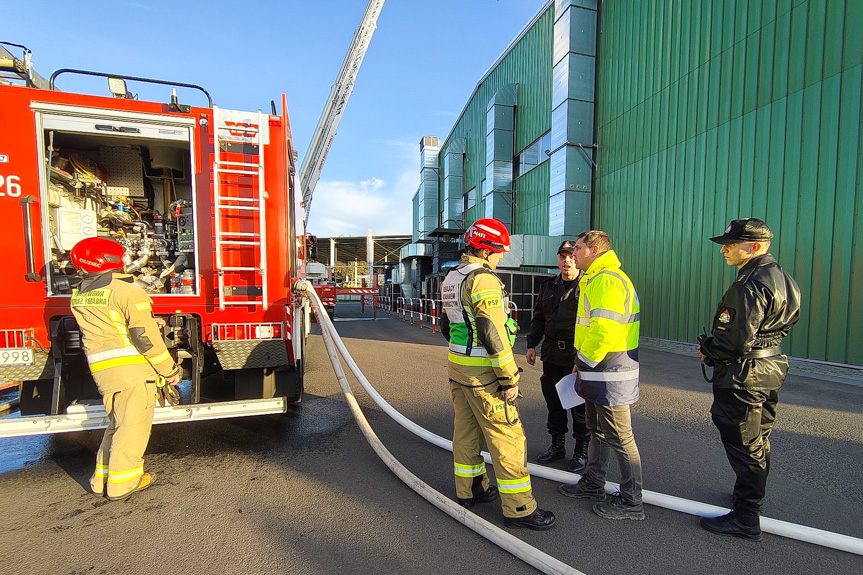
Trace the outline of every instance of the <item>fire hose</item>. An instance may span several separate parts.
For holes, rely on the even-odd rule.
[[[323,306],[310,283],[302,280],[298,285],[298,289],[305,292],[311,302],[311,306],[322,332],[322,338],[339,383],[353,416],[369,444],[384,463],[407,485],[432,504],[472,530],[528,564],[547,574],[585,575],[584,574],[536,548],[513,536],[502,529],[481,518],[434,489],[407,469],[389,452],[376,435],[363,414],[352,392],[336,352],[337,346],[343,358],[368,392],[370,385],[356,366],[340,339],[329,317],[321,311]]]
[[[356,378],[366,392],[380,408],[403,427],[427,441],[444,449],[452,451],[452,442],[421,427],[398,412],[378,393],[362,373],[338,335],[331,321],[327,317],[325,325],[320,323],[325,343],[329,337]],[[863,539],[762,516],[760,520],[762,531],[776,535],[860,555],[863,555]],[[702,517],[715,517],[728,513],[729,509],[643,489],[643,502],[648,504]],[[574,483],[581,477],[577,474],[529,463],[528,468],[531,475],[563,483]],[[607,482],[605,488],[610,494],[619,490],[619,484]],[[313,303],[317,297],[310,285],[305,290]],[[491,464],[491,456],[486,452],[482,452],[485,461]]]

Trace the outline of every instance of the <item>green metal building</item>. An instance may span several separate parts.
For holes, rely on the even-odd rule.
[[[544,270],[555,265],[559,240],[591,228],[606,230],[641,296],[643,337],[692,342],[712,319],[717,301],[736,275],[707,238],[721,233],[731,218],[755,216],[765,220],[776,235],[770,250],[799,283],[804,295],[802,317],[783,347],[790,356],[863,366],[863,0],[552,0],[546,3],[480,80],[449,135],[442,141],[426,136],[420,144],[422,159],[421,185],[414,199],[414,240],[419,246],[436,238],[457,237],[457,232],[480,217],[496,217],[511,226],[515,249],[501,265],[524,270]]]

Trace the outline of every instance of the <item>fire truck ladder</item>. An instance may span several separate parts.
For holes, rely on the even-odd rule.
[[[217,106],[213,106],[215,132],[213,172],[215,243],[215,255],[218,284],[217,296],[220,310],[224,310],[226,306],[261,306],[265,311],[268,307],[266,251],[266,205],[267,193],[264,187],[264,130],[268,128],[268,119],[261,111],[257,111],[257,126],[235,122],[227,125]],[[226,247],[234,253],[242,249],[250,249],[257,252],[257,267],[243,267],[224,265]],[[225,228],[225,220],[236,219],[240,211],[257,213],[257,229],[251,232],[231,231]],[[260,285],[233,286],[225,284],[225,274],[256,272],[260,279]],[[254,149],[252,155],[257,157],[257,163],[229,160],[225,153],[232,144]],[[222,175],[251,176],[251,182],[240,182],[238,177],[223,181]],[[252,188],[252,197],[243,196],[240,192]]]

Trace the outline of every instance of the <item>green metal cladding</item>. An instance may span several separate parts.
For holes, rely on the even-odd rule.
[[[482,199],[481,182],[485,178],[486,162],[486,106],[498,89],[507,84],[518,84],[518,99],[515,123],[515,150],[517,154],[551,128],[551,85],[553,20],[554,8],[552,3],[502,59],[480,82],[441,148],[441,156],[445,154],[450,142],[463,137],[466,141],[464,192],[476,186],[477,206],[466,211],[463,219],[469,223],[484,216],[484,207]],[[547,175],[544,181],[544,195],[538,190],[530,195],[530,201],[520,197],[515,212],[513,233],[547,233],[548,208]],[[536,179],[527,178],[524,183],[516,179],[516,191]],[[534,200],[543,205],[533,205]]]
[[[608,231],[627,271],[633,278],[641,300],[643,336],[693,342],[703,325],[709,327],[719,298],[735,276],[736,268],[728,268],[709,237],[721,233],[730,219],[752,216],[764,219],[776,235],[770,250],[799,283],[803,293],[802,317],[783,346],[788,355],[863,366],[863,97],[863,0],[602,0],[600,7],[597,67],[596,124],[598,151],[593,213],[594,227]]]

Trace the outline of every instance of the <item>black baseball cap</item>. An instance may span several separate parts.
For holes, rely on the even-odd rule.
[[[745,218],[732,220],[722,235],[710,238],[710,241],[719,244],[726,245],[741,242],[749,242],[768,241],[773,238],[773,233],[762,220],[755,218]]]
[[[561,244],[557,252],[559,254],[563,252],[570,254],[574,253],[576,241],[572,240],[564,240]]]

